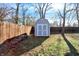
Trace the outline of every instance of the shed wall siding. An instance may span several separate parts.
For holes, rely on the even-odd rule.
[[[34,33],[35,33],[35,36],[49,36],[50,35],[50,25],[49,25],[49,22],[47,20],[37,20],[37,22],[35,23],[35,32]],[[40,23],[41,25],[46,25],[47,29],[46,32],[47,32],[47,35],[38,35],[38,32],[37,31],[39,31],[39,29],[37,29],[37,28]],[[44,32],[42,31],[42,32]],[[44,34],[44,33],[43,34]]]

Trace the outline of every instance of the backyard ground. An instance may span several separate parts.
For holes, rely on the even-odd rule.
[[[70,50],[68,46],[61,35],[62,34],[53,34],[48,37],[36,37],[32,35],[28,36],[28,38],[23,40],[24,41],[22,41],[15,45],[15,47],[12,47],[11,45],[11,48],[8,48],[9,46],[7,48],[6,46],[4,50],[3,48],[1,52],[3,53],[0,53],[0,55],[14,55],[29,56],[63,56],[68,54],[66,53],[70,53]],[[79,33],[76,34],[76,33],[72,34],[65,34],[65,35],[67,39],[71,44],[77,51],[79,54]],[[0,48],[2,48],[4,47],[0,45]]]
[[[40,56],[40,55],[42,56],[43,54],[44,56],[63,56],[63,55],[66,55],[67,53],[70,53],[70,51],[68,46],[61,35],[61,34],[52,34],[52,35],[50,35],[50,37],[47,38],[46,39],[42,37],[41,38],[34,38],[31,36],[31,38],[32,40],[37,40],[37,44],[40,40],[44,40],[38,47],[36,47],[31,50],[29,52],[27,52],[21,55],[39,55]],[[66,37],[67,39],[77,51],[79,53],[79,34],[74,33],[74,34],[65,34]],[[34,43],[36,43],[35,41]],[[45,39],[45,40],[44,39]]]

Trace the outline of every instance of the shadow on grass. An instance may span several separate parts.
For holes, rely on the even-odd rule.
[[[34,48],[42,44],[48,37],[41,37],[27,36],[27,34],[25,33],[23,34],[22,34],[18,36],[8,39],[0,45],[0,55],[7,56],[17,56],[29,51]]]
[[[79,56],[79,54],[76,49],[68,40],[65,36],[64,34],[61,34],[69,48],[70,52],[65,54],[65,56]]]

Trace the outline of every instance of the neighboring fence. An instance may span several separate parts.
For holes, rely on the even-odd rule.
[[[65,33],[79,33],[79,27],[65,27]],[[50,30],[50,34],[57,34],[61,33],[62,29],[62,27],[51,27]],[[31,34],[34,34],[34,27],[32,27]]]
[[[65,27],[65,33],[79,33],[79,27]],[[51,34],[56,33],[61,33],[62,31],[62,27],[51,27],[50,32],[51,30]]]
[[[0,43],[1,43],[7,39],[11,38],[15,36],[17,36],[24,33],[28,33],[26,34],[29,35],[31,30],[32,26],[28,26],[20,25],[12,23],[4,22],[0,22]]]

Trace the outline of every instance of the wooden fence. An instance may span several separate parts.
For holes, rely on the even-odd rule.
[[[17,36],[24,33],[28,33],[26,34],[29,35],[31,30],[32,26],[28,26],[20,25],[12,23],[6,22],[0,22],[0,44],[7,39],[12,38],[12,37]]]

